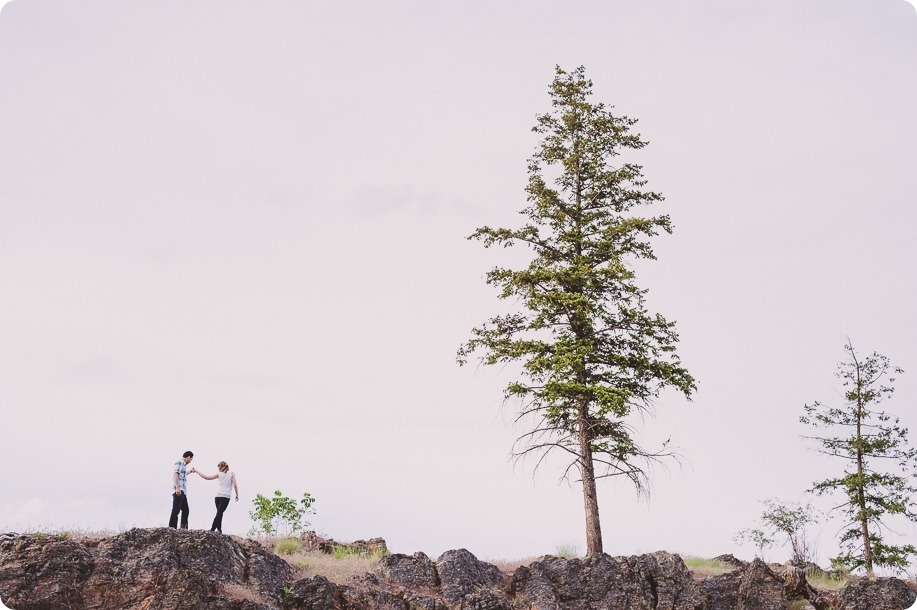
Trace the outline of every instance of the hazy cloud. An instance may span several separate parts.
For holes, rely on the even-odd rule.
[[[354,192],[349,199],[350,206],[359,213],[364,213],[370,215],[382,215],[390,212],[402,210],[412,210],[419,213],[433,211],[442,206],[444,200],[439,194],[419,192],[414,185],[409,185],[394,186],[366,185]]]

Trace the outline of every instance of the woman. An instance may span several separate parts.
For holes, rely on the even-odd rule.
[[[215,503],[217,511],[210,531],[216,531],[222,534],[222,517],[229,504],[232,490],[235,492],[235,500],[239,501],[239,495],[236,477],[234,472],[229,471],[229,465],[224,461],[220,461],[217,465],[219,472],[214,475],[206,475],[195,469],[190,470],[208,480],[219,479],[218,484],[218,490],[215,499]]]

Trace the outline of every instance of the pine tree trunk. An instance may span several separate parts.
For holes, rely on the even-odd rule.
[[[868,521],[866,514],[866,510],[864,492],[862,454],[858,450],[857,457],[857,468],[859,483],[858,498],[860,513],[860,523],[864,548],[864,560],[868,578],[873,578],[874,574],[871,547],[869,538]],[[857,433],[859,441],[859,422]]]
[[[603,547],[593,460],[590,445],[591,436],[588,422],[586,418],[586,407],[581,405],[579,422],[580,466],[581,478],[583,483],[584,503],[586,522],[586,554],[591,557],[603,553]]]
[[[865,499],[865,482],[863,476],[862,427],[863,411],[864,411],[862,395],[863,382],[860,373],[860,366],[854,357],[856,368],[857,399],[856,428],[856,457],[858,481],[858,493],[859,517],[864,548],[864,561],[868,579],[874,578],[872,555],[869,536]]]

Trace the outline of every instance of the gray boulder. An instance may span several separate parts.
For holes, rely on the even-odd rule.
[[[917,593],[902,580],[895,578],[877,578],[872,580],[859,580],[848,582],[841,590],[838,596],[841,606],[840,610],[904,610],[912,607],[917,599]]]
[[[345,606],[343,592],[339,587],[322,576],[318,575],[310,578],[299,579],[290,586],[285,601],[286,606],[293,609],[312,610],[343,610]]]
[[[448,604],[467,610],[509,610],[510,605],[505,593],[498,588],[502,580],[502,574],[496,566],[479,560],[465,548],[444,552],[435,563],[439,576],[442,595]]]
[[[383,578],[407,588],[434,588],[439,586],[440,580],[436,566],[424,552],[418,552],[410,556],[402,554],[395,554],[382,558],[379,564],[379,572]]]
[[[707,599],[708,610],[787,610],[788,601],[784,587],[784,580],[758,558],[749,563],[737,561],[733,562],[723,561],[722,556],[717,560],[737,566],[735,570],[725,574],[707,577],[701,581],[700,586]]]

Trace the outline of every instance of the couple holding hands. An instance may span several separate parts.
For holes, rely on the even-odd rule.
[[[215,498],[216,514],[210,531],[216,531],[222,533],[222,517],[230,502],[231,492],[235,491],[235,500],[239,501],[239,493],[235,473],[229,470],[228,464],[223,460],[217,463],[218,473],[213,475],[204,474],[192,467],[187,470],[187,465],[191,462],[194,456],[193,452],[187,450],[180,460],[175,463],[173,471],[173,504],[168,527],[176,528],[178,524],[178,516],[181,512],[181,529],[188,529],[188,516],[190,512],[187,495],[187,474],[195,473],[207,480],[218,479],[218,490]]]

